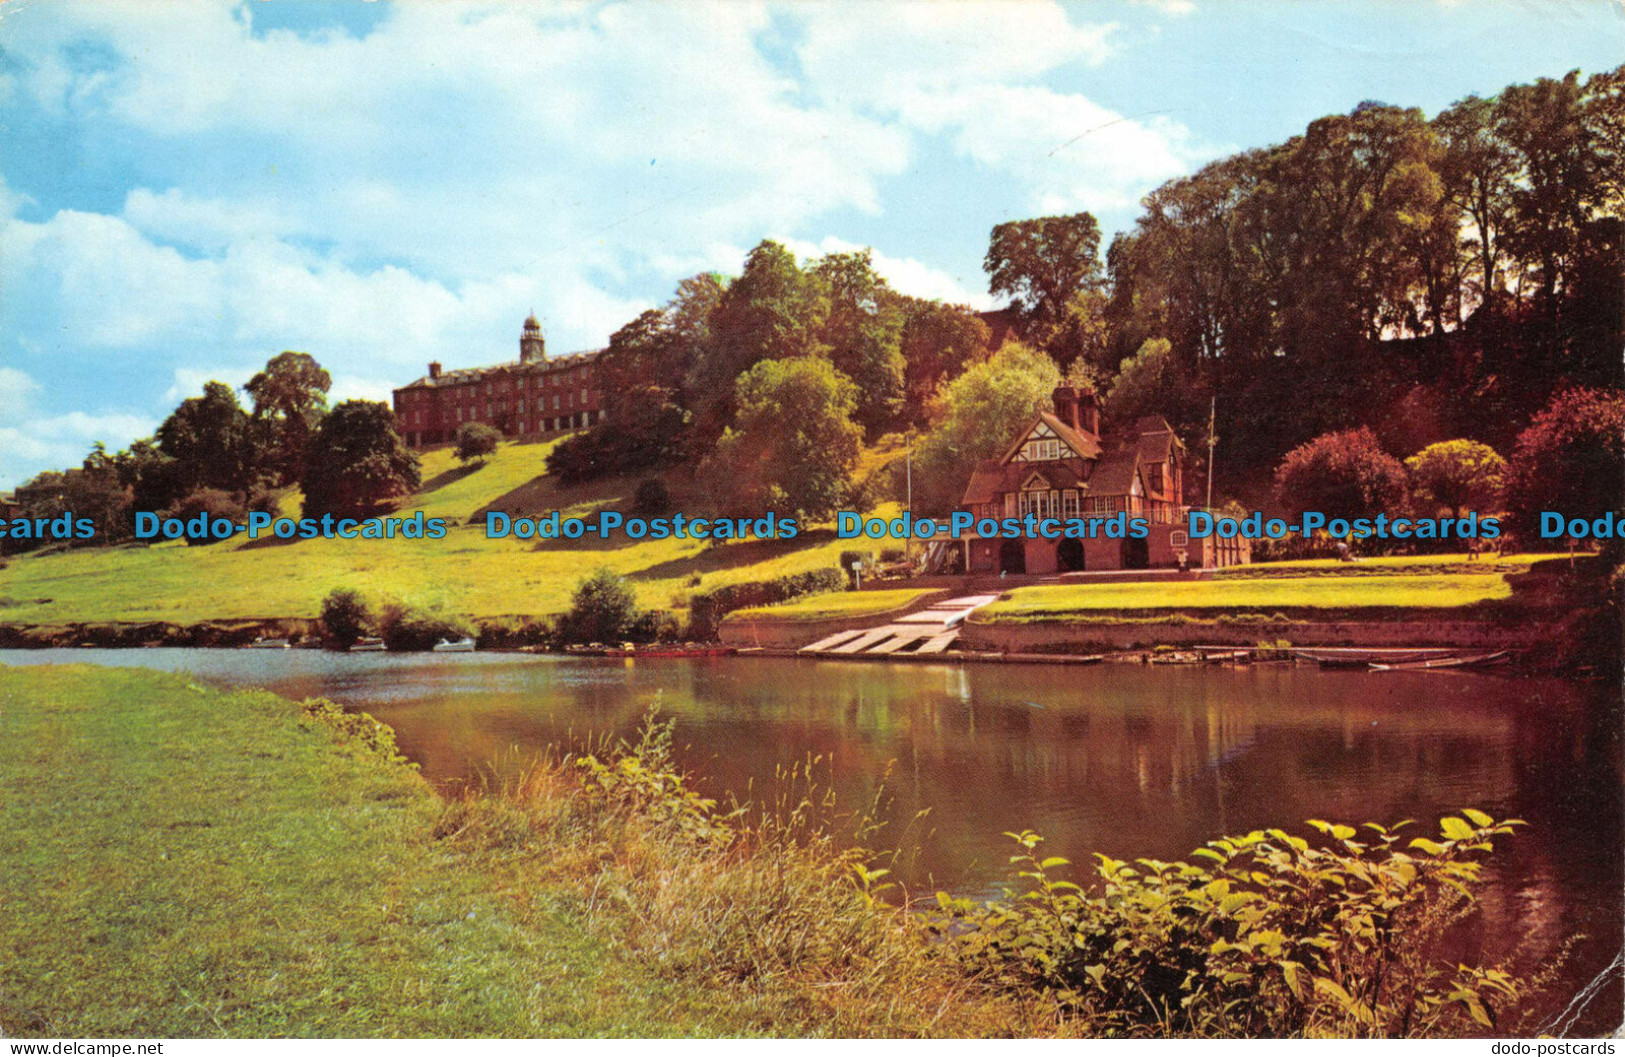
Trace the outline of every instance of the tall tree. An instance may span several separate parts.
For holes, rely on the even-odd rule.
[[[1051,358],[1016,342],[1008,342],[988,360],[975,364],[946,387],[943,421],[918,444],[913,458],[915,509],[936,514],[957,507],[972,469],[982,461],[996,457],[1012,441],[1014,433],[1031,418],[1037,409],[1049,406],[1050,396],[1062,377]]]
[[[156,432],[158,450],[176,461],[176,472],[184,491],[205,487],[229,491],[245,491],[252,483],[255,460],[248,426],[249,420],[231,387],[217,381],[206,383],[202,396],[185,399]]]
[[[825,313],[821,286],[800,268],[794,254],[773,240],[764,240],[748,254],[742,274],[727,286],[709,316],[709,337],[704,354],[692,370],[687,388],[691,396],[695,418],[691,433],[699,449],[708,448],[734,418],[734,380],[758,363],[769,360],[821,354],[826,350],[819,337],[819,325]]]
[[[1502,241],[1508,222],[1516,165],[1510,148],[1497,134],[1494,101],[1471,95],[1441,113],[1433,122],[1444,146],[1439,162],[1444,193],[1455,203],[1469,222],[1462,234],[1463,244],[1474,256],[1478,276],[1474,296],[1480,302],[1499,296],[1503,291],[1502,263],[1504,252]]]
[[[264,468],[280,483],[298,480],[302,473],[305,448],[327,409],[326,395],[331,387],[331,377],[308,352],[284,351],[268,361],[264,370],[254,375],[244,387],[254,402],[251,426]]]
[[[762,361],[740,376],[736,384],[737,419],[718,441],[714,453],[701,468],[701,477],[712,483],[723,511],[745,517],[772,511],[780,515],[799,514],[812,520],[829,516],[848,498],[852,474],[856,468],[861,444],[862,429],[851,420],[857,405],[857,388],[826,360],[810,357]]]
[[[1087,293],[1100,293],[1104,288],[1104,275],[1100,258],[1100,230],[1094,215],[1085,212],[1071,215],[1043,217],[1003,223],[993,227],[984,265],[993,295],[1009,296],[1020,310],[1026,325],[1025,337],[1060,359],[1075,356],[1077,350],[1065,348],[1066,327],[1076,299]]]
[[[902,300],[873,269],[871,250],[829,254],[812,264],[812,274],[824,284],[828,307],[820,336],[836,369],[856,383],[858,395],[854,417],[871,439],[896,425],[903,409],[905,363],[900,346],[904,317]]]
[[[418,460],[406,447],[397,430],[394,414],[385,403],[350,399],[337,405],[323,420],[308,445],[302,482],[306,515],[365,516],[388,506],[416,489],[421,481]]]
[[[914,425],[929,425],[938,409],[938,390],[947,382],[960,375],[971,365],[986,359],[991,353],[989,328],[974,310],[964,306],[910,298],[907,303],[905,321],[900,337],[900,347],[905,360],[906,418]]]

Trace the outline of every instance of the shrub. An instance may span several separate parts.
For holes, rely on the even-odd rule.
[[[1021,895],[982,907],[939,894],[940,913],[931,926],[969,967],[999,987],[1043,990],[1102,1034],[1278,1037],[1307,1034],[1368,1037],[1450,1035],[1501,1027],[1501,1015],[1530,995],[1535,982],[1515,979],[1498,969],[1435,965],[1431,959],[1443,934],[1464,917],[1492,839],[1523,823],[1469,810],[1441,821],[1440,840],[1416,839],[1403,844],[1400,830],[1367,823],[1365,841],[1350,827],[1311,820],[1323,836],[1320,847],[1276,829],[1213,841],[1194,853],[1205,865],[1142,859],[1132,865],[1100,855],[1098,895],[1055,876],[1068,860],[1038,854],[1042,838],[1029,832],[1010,834],[1023,848],[1014,861]]]
[[[1295,514],[1311,510],[1323,512],[1329,519],[1366,517],[1399,509],[1406,490],[1406,478],[1403,464],[1382,449],[1375,435],[1368,427],[1344,432],[1325,434],[1288,452],[1275,473],[1275,485],[1280,500]]]
[[[207,515],[211,524],[215,518],[224,518],[236,523],[241,523],[247,518],[248,511],[238,495],[214,488],[200,488],[186,495],[165,513],[166,517],[189,520],[200,514]],[[201,538],[194,538],[190,534],[186,537],[188,546],[207,545],[221,541],[211,533]]]
[[[1621,480],[1625,478],[1625,397],[1616,392],[1572,388],[1556,395],[1519,436],[1507,472],[1507,504],[1512,516],[1512,528],[1526,547],[1561,548],[1565,535],[1543,541],[1539,535],[1541,511],[1559,511],[1567,518],[1595,519],[1610,511],[1621,512]]]
[[[661,515],[671,508],[671,497],[665,484],[660,478],[648,478],[639,484],[634,495],[633,513],[644,517]]]
[[[378,630],[388,650],[397,652],[426,651],[442,641],[456,641],[474,634],[474,625],[462,618],[433,612],[409,605],[393,603],[384,607],[378,622]]]
[[[838,591],[846,587],[844,575],[837,569],[819,569],[802,573],[785,575],[768,581],[755,581],[728,585],[693,595],[690,602],[689,637],[700,641],[715,640],[722,618],[737,609],[768,605],[819,592]]]
[[[368,633],[372,626],[372,617],[369,607],[357,591],[341,588],[328,593],[322,604],[320,619],[330,644],[340,649],[347,649],[358,639]]]
[[[464,464],[477,461],[483,463],[485,458],[496,451],[502,435],[497,429],[485,423],[477,422],[467,422],[458,427],[455,438],[455,457]]]
[[[561,640],[570,643],[612,642],[625,640],[638,617],[635,594],[626,580],[607,567],[601,567],[577,585],[569,611],[561,618],[559,629]]]

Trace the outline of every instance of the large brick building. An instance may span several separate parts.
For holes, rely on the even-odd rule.
[[[514,438],[534,438],[595,425],[604,420],[605,412],[595,364],[602,350],[548,358],[539,322],[532,315],[523,322],[519,360],[492,366],[445,371],[439,362],[431,362],[424,376],[393,392],[393,407],[408,446],[421,447],[453,441],[461,423],[483,422]]]
[[[1148,538],[1113,538],[1102,533],[1085,539],[1041,539],[966,538],[965,565],[968,572],[1046,573],[1169,567],[1185,564],[1193,568],[1232,565],[1250,560],[1245,540],[1189,539],[1183,494],[1184,447],[1163,417],[1143,416],[1115,435],[1102,437],[1098,401],[1093,393],[1062,385],[1052,393],[1053,411],[1038,411],[999,459],[982,462],[973,472],[961,505],[979,519],[1020,518],[1031,512],[1041,518],[1107,520],[1120,513],[1146,519],[1150,530]]]

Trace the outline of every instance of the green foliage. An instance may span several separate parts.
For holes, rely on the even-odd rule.
[[[200,514],[206,515],[211,524],[215,518],[223,518],[239,524],[247,518],[248,510],[240,495],[212,488],[200,488],[189,493],[168,510],[163,512],[163,516],[189,521]],[[222,539],[211,534],[201,537],[187,536],[186,541],[189,547],[219,543]]]
[[[386,507],[416,489],[420,482],[418,458],[406,448],[396,428],[395,416],[388,406],[380,402],[351,400],[339,404],[324,419],[309,444],[302,483],[305,515],[314,516],[331,513],[337,516],[365,516]]]
[[[735,835],[730,825],[716,815],[716,801],[703,797],[689,787],[686,777],[676,770],[672,757],[672,737],[676,720],[659,721],[652,709],[645,717],[636,743],[621,742],[615,752],[603,758],[590,754],[576,758],[573,762],[582,773],[584,790],[591,806],[619,813],[635,813],[661,830],[668,830],[679,837],[718,847],[728,845]]]
[[[1625,397],[1616,391],[1573,389],[1558,393],[1519,436],[1507,473],[1507,504],[1512,515],[1514,531],[1530,546],[1561,546],[1562,540],[1540,541],[1538,533],[1540,511],[1562,511],[1568,517],[1596,518],[1608,511],[1622,511],[1621,481],[1625,481]]]
[[[628,638],[638,617],[635,594],[625,579],[607,567],[601,567],[580,582],[575,591],[569,611],[559,621],[559,634],[562,641],[572,643],[616,643]]]
[[[970,470],[980,461],[997,457],[1040,407],[1049,407],[1050,394],[1060,382],[1061,374],[1050,358],[1010,341],[989,359],[975,365],[948,386],[944,399],[944,414],[940,425],[920,441],[915,451],[913,466],[916,511],[943,512],[957,505],[965,489]]]
[[[340,649],[347,649],[358,639],[371,633],[374,624],[370,608],[358,592],[343,587],[330,592],[322,602],[320,618],[330,644]]]
[[[741,516],[759,516],[766,511],[818,519],[829,516],[846,500],[861,448],[862,429],[851,420],[857,401],[857,388],[823,359],[807,358],[762,361],[739,377],[736,387],[736,424],[724,432],[712,457],[702,466],[701,477],[711,483],[722,511]]]
[[[284,351],[271,359],[243,388],[255,402],[250,426],[261,465],[278,484],[299,481],[303,471],[306,445],[327,410],[326,395],[331,387],[331,376],[314,358],[304,352]]]
[[[156,431],[157,450],[175,460],[175,469],[184,492],[204,487],[228,491],[243,491],[251,484],[256,460],[251,441],[248,417],[239,405],[235,392],[223,383],[212,381],[205,384],[203,396],[185,399]]]
[[[1511,833],[1519,820],[1498,821],[1472,809],[1442,820],[1439,838],[1404,841],[1403,826],[1364,825],[1364,830],[1311,820],[1321,837],[1317,845],[1276,828],[1213,841],[1192,853],[1202,864],[1141,859],[1131,865],[1101,854],[1095,892],[1058,876],[1067,859],[1041,856],[1036,833],[1009,834],[1023,849],[1013,857],[1016,889],[1003,901],[982,906],[942,894],[932,928],[964,963],[998,987],[1043,990],[1101,1034],[1124,1035],[1419,1037],[1494,1031],[1532,988],[1500,969],[1436,964],[1439,941],[1471,906],[1493,838]]]
[[[990,330],[977,313],[968,307],[910,298],[907,304],[906,317],[900,337],[900,347],[904,358],[906,403],[903,414],[915,425],[929,425],[933,420],[939,389],[972,365],[989,357]]]
[[[990,280],[990,293],[1011,297],[1027,318],[1042,327],[1053,327],[1061,323],[1077,295],[1101,288],[1103,276],[1099,255],[1100,237],[1098,222],[1086,212],[1064,216],[1043,217],[997,224],[992,230],[984,266]]]
[[[667,512],[671,508],[672,499],[664,481],[659,478],[647,478],[639,484],[634,494],[633,513],[640,516],[656,516]]]
[[[496,451],[502,435],[496,428],[486,423],[474,422],[467,422],[458,427],[455,438],[455,454],[457,459],[464,464],[477,461],[483,464],[486,458]]]
[[[383,605],[378,618],[378,631],[388,650],[398,652],[427,651],[442,641],[457,641],[476,633],[473,624],[465,618],[431,611],[415,606],[396,602]]]
[[[1356,430],[1326,434],[1288,452],[1276,472],[1277,497],[1295,514],[1310,510],[1323,512],[1328,519],[1366,517],[1399,509],[1405,496],[1406,480],[1404,469],[1397,459],[1383,451],[1374,433],[1368,427]]]
[[[689,637],[702,641],[715,640],[722,619],[734,610],[764,606],[819,592],[843,590],[847,580],[839,569],[819,569],[807,572],[787,575],[770,580],[730,584],[703,593],[697,592],[691,597]]]
[[[1105,397],[1106,410],[1118,421],[1131,421],[1139,415],[1159,411],[1169,390],[1178,381],[1169,341],[1160,339],[1146,339],[1133,356],[1120,361],[1117,375]]]
[[[858,394],[853,417],[872,439],[895,425],[903,409],[905,363],[900,346],[904,317],[902,300],[873,269],[870,249],[857,252],[828,254],[813,265],[811,272],[826,287],[828,308],[820,337],[835,368],[855,384]]]
[[[310,698],[300,702],[301,719],[305,725],[325,728],[344,746],[364,754],[375,755],[390,763],[404,764],[415,769],[417,765],[399,751],[394,730],[368,713],[350,713],[338,704],[326,698]]]
[[[703,354],[693,368],[686,386],[695,416],[694,440],[698,450],[706,450],[736,418],[736,379],[764,360],[823,356],[827,351],[819,334],[827,306],[822,283],[800,268],[793,253],[775,241],[765,239],[748,254],[741,275],[726,287],[708,316],[709,337]]]
[[[1467,508],[1483,513],[1492,513],[1500,497],[1506,466],[1506,461],[1489,446],[1473,440],[1459,439],[1432,444],[1404,461],[1416,496],[1425,503],[1449,508],[1454,516],[1460,517]]]

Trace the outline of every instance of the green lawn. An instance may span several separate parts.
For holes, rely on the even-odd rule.
[[[196,686],[187,675],[79,666],[0,667],[0,1037],[879,1036],[1020,1036],[1071,1030],[1042,997],[982,987],[928,938],[912,912],[865,897],[832,830],[803,818],[793,829],[710,810],[664,763],[668,733],[644,739],[639,756],[587,769],[554,755],[531,762],[523,779],[475,797],[444,801],[392,751],[387,727],[258,692]]]
[[[414,771],[344,744],[286,700],[261,692],[224,692],[191,684],[184,675],[77,667],[0,668],[0,956],[0,1035],[98,1037],[230,1035],[415,1036],[680,1033],[719,1030],[694,1024],[673,986],[640,972],[560,908],[558,893],[447,850],[431,834],[443,806]]]
[[[730,615],[730,619],[750,618],[756,619],[817,620],[840,617],[855,617],[881,613],[908,605],[929,594],[938,593],[933,589],[892,589],[884,590],[822,593],[775,605],[739,610]]]
[[[1259,577],[1334,576],[1376,576],[1400,573],[1489,575],[1525,572],[1535,561],[1552,558],[1553,554],[1528,553],[1485,555],[1471,561],[1465,552],[1438,555],[1370,557],[1351,562],[1323,559],[1263,563],[1229,567],[1216,572],[1219,579]]]
[[[483,516],[464,524],[488,507],[524,515],[559,510],[566,516],[582,516],[607,505],[626,510],[640,478],[618,479],[565,489],[542,473],[549,444],[504,444],[486,465],[464,472],[445,448],[423,457],[424,488],[396,513],[448,518],[451,528],[442,540],[233,540],[197,548],[177,542],[15,557],[0,572],[0,622],[39,623],[163,620],[181,624],[239,618],[315,617],[325,594],[340,586],[470,617],[562,613],[581,577],[604,564],[631,578],[644,608],[683,609],[691,592],[732,583],[836,566],[843,545],[828,529],[806,529],[795,540],[710,543],[699,540],[534,541],[485,538]],[[674,482],[674,510],[687,511],[690,500]],[[283,507],[289,514],[298,506],[296,494]]]
[[[1245,578],[1165,583],[1150,582],[1026,587],[1011,591],[1011,597],[982,609],[972,617],[976,621],[1028,621],[1058,619],[1104,611],[1176,609],[1181,611],[1303,608],[1337,610],[1373,607],[1454,607],[1510,597],[1511,591],[1503,576],[1467,575],[1375,575],[1343,578],[1299,577],[1277,579]]]

